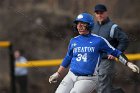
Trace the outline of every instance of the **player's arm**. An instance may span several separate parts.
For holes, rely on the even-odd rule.
[[[129,62],[128,58],[122,53],[116,58],[118,58],[120,62],[127,66],[134,72],[140,73],[139,72],[139,67],[134,64],[131,62]]]
[[[57,71],[58,72],[56,72],[52,75],[50,76],[49,81],[51,83],[56,83],[58,79],[63,73],[65,70],[70,64],[73,54],[71,46],[71,44],[70,42],[68,49],[68,51],[64,59],[63,60],[63,61]]]
[[[57,69],[57,73],[56,71],[53,75],[50,76],[49,81],[51,83],[56,83],[58,79],[62,74],[65,70],[66,68],[62,66],[60,66],[58,70]]]
[[[50,76],[49,81],[51,83],[56,83],[58,78],[61,76],[64,71],[70,64],[72,56],[69,55],[69,51],[63,60],[62,64],[60,66],[57,71],[58,72],[56,72],[52,75]]]
[[[127,66],[134,72],[140,73],[139,72],[139,67],[134,64],[133,63],[128,61],[128,59],[120,50],[116,49],[110,45],[108,41],[106,39],[102,39],[104,40],[100,43],[103,44],[101,46],[101,50],[108,53],[109,54],[110,54],[118,58],[120,62]]]
[[[63,73],[65,70],[69,65],[71,61],[71,56],[70,58],[67,54],[65,58],[64,58],[62,63],[58,69],[57,72],[56,72],[52,75],[50,76],[49,81],[51,83],[56,83],[58,79]]]

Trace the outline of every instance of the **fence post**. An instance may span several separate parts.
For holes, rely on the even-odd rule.
[[[14,61],[13,48],[11,43],[9,47],[9,51],[10,63],[10,83],[11,93],[16,93],[16,89],[15,78],[15,73],[14,75],[15,71],[15,62]]]

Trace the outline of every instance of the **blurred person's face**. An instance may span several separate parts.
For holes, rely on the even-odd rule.
[[[20,56],[20,52],[19,51],[15,51],[14,53],[14,57],[17,58],[21,57]]]
[[[87,29],[88,24],[83,22],[78,22],[77,25],[77,29],[80,35],[85,35],[89,33],[89,31]]]
[[[108,16],[107,11],[102,12],[104,11],[97,11],[95,12],[95,16],[97,20],[97,21],[101,22],[107,19]]]

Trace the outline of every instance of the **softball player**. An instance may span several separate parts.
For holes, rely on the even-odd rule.
[[[102,52],[106,52],[118,58],[123,64],[128,66],[132,71],[140,73],[139,72],[139,68],[135,65],[127,60],[126,56],[120,51],[116,49],[109,44],[107,40],[97,35],[91,34],[91,31],[93,27],[94,23],[93,16],[87,13],[83,13],[78,15],[74,22],[76,25],[75,29],[79,32],[79,36],[75,37],[71,39],[69,44],[68,51],[64,59],[57,72],[50,76],[49,81],[51,83],[55,83],[61,75],[65,69],[69,67],[69,71],[67,75],[64,78],[58,87],[55,93],[90,93],[94,90],[96,86],[97,80],[96,72],[99,64],[100,64],[101,54]]]

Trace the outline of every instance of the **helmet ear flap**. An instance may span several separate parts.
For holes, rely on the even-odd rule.
[[[87,25],[86,28],[88,30],[90,30],[89,25]]]
[[[90,32],[91,32],[92,28],[90,25],[87,25],[86,29]]]
[[[73,31],[76,32],[78,32],[77,28],[77,24],[75,22],[72,27],[73,27]]]

